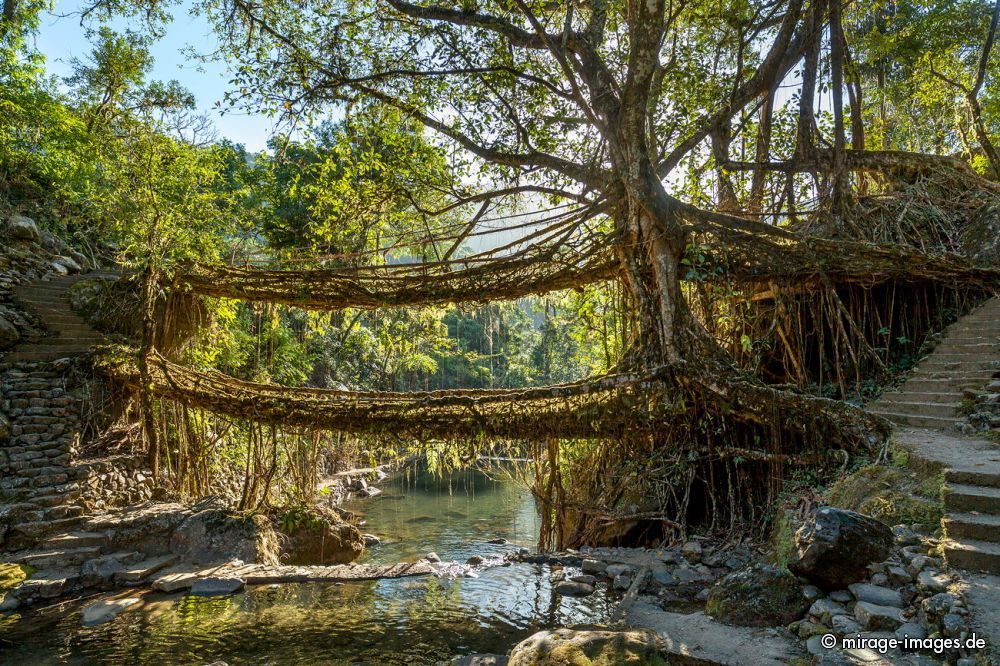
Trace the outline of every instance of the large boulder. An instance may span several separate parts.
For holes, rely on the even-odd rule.
[[[170,551],[189,563],[206,564],[236,559],[247,563],[278,564],[278,540],[270,521],[262,514],[238,514],[221,507],[213,507],[197,511],[176,528],[170,538]]]
[[[732,573],[719,580],[710,590],[706,607],[707,614],[724,623],[737,626],[760,627],[786,625],[801,618],[811,605],[804,592],[805,583],[787,571],[776,566],[756,563]]]
[[[281,560],[286,563],[300,565],[329,565],[347,563],[356,559],[364,552],[365,544],[364,536],[357,527],[345,521],[332,511],[317,509],[293,509],[280,520],[280,531],[284,537],[281,544]]]
[[[852,511],[827,507],[823,507],[816,510],[796,533],[794,550],[787,566],[794,573],[804,577],[827,591],[845,589],[851,584],[864,580],[867,575],[867,564],[886,560],[892,551],[894,540],[891,528],[880,521]]]
[[[35,242],[40,241],[40,232],[34,220],[25,216],[16,214],[9,217],[4,228],[5,235],[11,239]]]
[[[659,652],[655,634],[648,631],[622,631],[576,630],[563,628],[538,632],[515,646],[510,655],[508,666],[542,666],[639,665],[646,666],[667,664]]]

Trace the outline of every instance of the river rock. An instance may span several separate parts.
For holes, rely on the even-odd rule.
[[[629,575],[632,571],[632,566],[625,564],[611,564],[606,567],[605,573],[610,579],[621,575]]]
[[[648,631],[625,631],[575,630],[563,628],[538,632],[515,646],[510,654],[508,666],[565,666],[569,664],[590,664],[641,665],[663,663],[657,647],[656,635]]]
[[[4,228],[5,235],[12,239],[36,242],[40,241],[40,232],[35,222],[31,218],[21,215],[16,214],[9,217]]]
[[[624,591],[630,588],[633,579],[631,573],[623,573],[614,577],[612,586],[614,590]]]
[[[190,594],[198,596],[223,596],[232,594],[238,591],[244,587],[245,583],[243,579],[232,577],[221,577],[211,576],[196,580],[191,587]]]
[[[847,590],[836,590],[829,593],[829,598],[840,603],[844,604],[849,603],[854,600],[853,595]]]
[[[362,535],[365,547],[371,547],[380,545],[381,541],[379,537],[375,535],[366,533]]]
[[[903,624],[904,619],[899,608],[891,606],[882,606],[859,600],[854,607],[854,615],[864,630],[869,631],[889,630],[893,631]]]
[[[599,560],[591,559],[584,559],[581,564],[581,569],[583,573],[590,574],[604,575],[608,567],[607,563]]]
[[[344,520],[335,512],[313,507],[306,511],[306,518],[287,528],[281,520],[285,538],[281,540],[281,559],[284,563],[296,565],[315,565],[326,566],[352,562],[364,552],[365,540],[358,528]]]
[[[706,607],[708,615],[727,624],[756,627],[786,625],[802,617],[810,605],[803,593],[804,584],[789,572],[774,566],[756,563],[742,570],[729,574],[717,582],[710,591]]]
[[[475,555],[470,557],[466,560],[466,564],[474,566],[481,565],[485,560],[480,556]]]
[[[905,605],[902,596],[898,591],[888,588],[866,583],[856,583],[849,586],[849,590],[858,601],[862,601],[881,606],[890,606],[902,609]]]
[[[170,538],[170,550],[185,561],[197,564],[206,564],[227,560],[238,559],[248,563],[269,564],[274,565],[278,564],[279,545],[277,536],[269,519],[262,514],[242,515],[233,513],[223,508],[208,508],[193,514],[176,528]]]
[[[579,575],[571,576],[570,580],[574,582],[581,583],[589,585],[596,585],[596,579],[594,576],[586,574]]]
[[[892,527],[892,531],[897,545],[902,546],[909,546],[918,545],[920,542],[920,536],[909,527],[901,524]]]
[[[800,527],[795,536],[795,548],[787,567],[794,573],[804,577],[825,590],[841,589],[852,583],[865,580],[869,563],[884,561],[893,550],[893,534],[888,526],[870,517],[851,511],[829,507],[822,507],[813,512],[812,516]]]
[[[564,581],[559,583],[554,587],[554,591],[559,594],[566,596],[588,596],[594,593],[595,589],[593,585],[579,582],[568,581]]]
[[[892,565],[887,568],[886,573],[889,583],[897,587],[910,583],[913,579],[911,575],[901,566],[897,565]]]
[[[129,607],[139,602],[137,598],[126,598],[124,599],[114,599],[98,601],[89,605],[83,609],[82,618],[82,622],[83,626],[93,626],[107,622],[112,620]]]
[[[423,558],[427,561],[431,563],[441,563],[441,558],[434,552],[430,552]]]

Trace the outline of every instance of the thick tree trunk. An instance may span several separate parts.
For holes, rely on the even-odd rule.
[[[774,96],[774,90],[769,90],[764,96],[760,111],[759,126],[756,142],[755,153],[755,162],[759,164],[770,162],[770,152]],[[763,206],[763,199],[766,182],[767,170],[762,168],[758,168],[753,171],[748,208],[752,213],[760,213]]]

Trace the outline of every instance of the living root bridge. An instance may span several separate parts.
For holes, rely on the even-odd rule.
[[[265,423],[372,436],[392,440],[506,440],[539,441],[576,438],[611,439],[660,438],[680,424],[686,428],[706,411],[753,429],[778,429],[787,434],[788,450],[755,451],[745,447],[737,452],[716,451],[716,455],[773,461],[812,463],[827,450],[868,448],[883,441],[889,429],[886,421],[844,403],[742,381],[700,380],[686,374],[683,367],[662,367],[650,372],[610,374],[570,384],[514,390],[461,390],[405,393],[387,392],[360,392],[288,387],[243,381],[214,372],[198,372],[171,362],[155,352],[149,361],[152,393],[157,397],[213,412]],[[133,387],[139,384],[134,353],[118,349],[99,358],[97,364],[106,374]]]
[[[561,247],[542,246],[511,256],[492,256],[439,262],[301,270],[272,270],[250,267],[244,268],[219,265],[193,264],[176,277],[175,286],[202,295],[283,304],[308,309],[374,308],[506,300],[580,286],[617,277],[620,271],[608,237],[598,234],[580,243],[566,243]]]

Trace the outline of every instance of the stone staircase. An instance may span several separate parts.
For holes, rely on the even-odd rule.
[[[958,426],[962,421],[961,409],[970,391],[996,391],[997,369],[1000,365],[1000,298],[994,298],[948,328],[942,341],[934,351],[919,363],[910,377],[899,388],[885,394],[867,409],[897,423],[896,440],[909,451],[915,462],[942,471],[945,483],[942,497],[945,511],[942,525],[947,538],[944,544],[944,554],[950,566],[977,571],[1000,573],[1000,442],[959,434]]]
[[[963,392],[968,389],[981,389],[989,383],[993,374],[1000,365],[1000,298],[994,298],[948,328],[942,341],[931,354],[920,362],[905,383],[897,389],[886,393],[876,402],[868,407],[869,411],[879,414],[899,425],[951,431],[961,419],[960,409],[963,402]]]
[[[84,274],[55,277],[49,280],[40,280],[16,286],[14,296],[20,304],[40,317],[47,329],[48,335],[37,341],[20,345],[4,359],[10,363],[48,361],[86,353],[95,345],[105,342],[104,336],[92,328],[86,320],[71,310],[68,290],[79,281],[97,278],[115,278],[113,274],[92,272]]]
[[[82,399],[74,378],[80,374],[79,360],[105,338],[70,308],[69,289],[83,279],[116,277],[102,272],[81,275],[59,276],[16,286],[13,294],[21,306],[35,314],[45,326],[48,335],[38,340],[24,342],[0,360],[0,408],[7,418],[5,437],[0,437],[0,543],[8,552],[0,553],[0,561],[30,566],[33,574],[17,591],[17,595],[0,600],[0,609],[7,610],[34,599],[55,597],[99,574],[116,575],[146,557],[139,553],[116,553],[110,570],[104,559],[109,535],[98,532],[78,531],[86,519],[80,480],[86,471],[74,465],[80,435]]]

